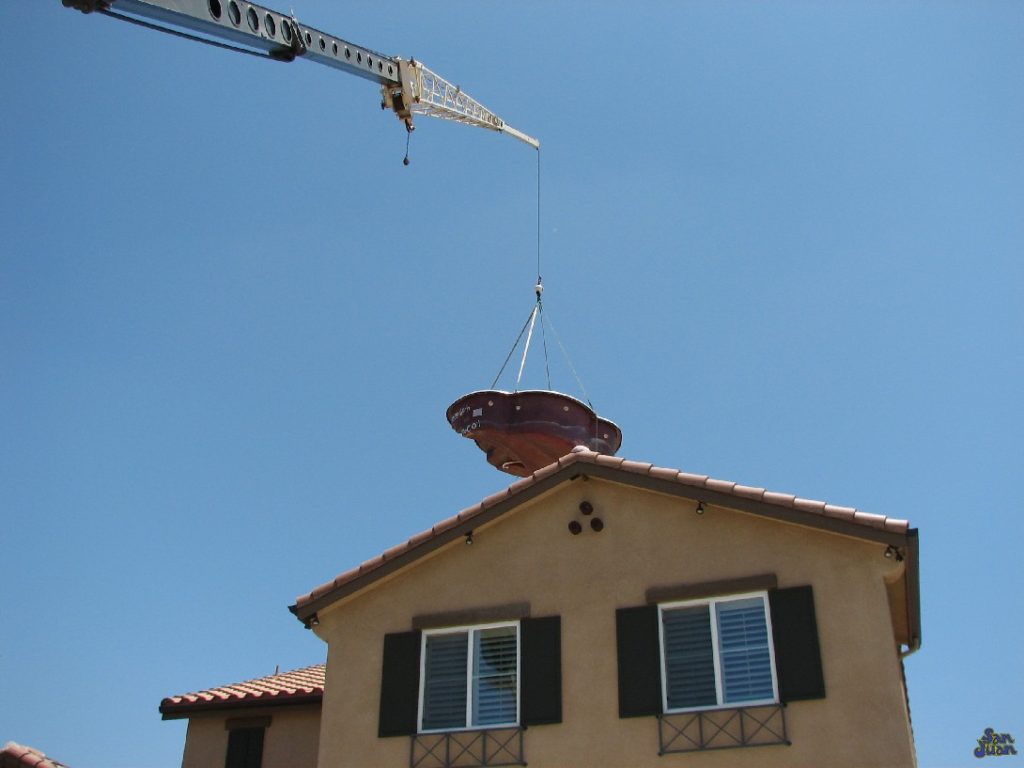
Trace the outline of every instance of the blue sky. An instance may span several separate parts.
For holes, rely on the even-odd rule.
[[[0,508],[5,556],[0,561],[0,739],[32,744],[76,768],[180,765],[185,726],[158,717],[161,697],[323,661],[326,648],[286,611],[296,596],[510,483],[443,419],[448,403],[491,382],[532,305],[537,252],[537,155],[509,137],[421,118],[404,168],[405,133],[366,81],[303,62],[280,66],[64,10],[57,0],[2,3],[0,158]],[[389,4],[304,1],[294,8],[301,20],[359,45],[421,60],[543,143],[540,230],[546,308],[597,410],[623,427],[623,456],[908,519],[920,530],[924,646],[906,665],[921,767],[974,765],[971,750],[986,726],[1024,737],[1019,495],[1024,276],[1024,5],[1017,2],[568,2]],[[552,348],[553,387],[580,396],[575,381]],[[544,386],[539,355],[532,354],[523,385]]]

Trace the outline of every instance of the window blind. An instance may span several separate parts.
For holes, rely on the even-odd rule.
[[[516,627],[511,626],[474,631],[474,652],[473,707],[472,726],[478,726],[517,722],[517,658]]]
[[[727,703],[772,699],[774,695],[772,680],[768,633],[765,617],[764,602],[760,597],[720,603],[716,606],[719,650],[722,673],[723,701]]]
[[[665,660],[666,701],[668,709],[676,709],[716,705],[717,699],[711,629],[708,604],[665,611],[662,618]]]
[[[464,633],[430,635],[426,639],[422,724],[424,730],[465,727],[467,686],[466,681],[467,668],[468,636]]]

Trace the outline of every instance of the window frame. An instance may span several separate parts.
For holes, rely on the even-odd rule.
[[[417,708],[417,734],[432,734],[520,727],[522,716],[522,634],[521,621],[517,620],[425,629],[421,630],[419,668],[419,686]],[[475,638],[479,632],[490,629],[509,628],[514,628],[516,647],[516,711],[514,721],[481,725],[473,725],[471,721],[475,701],[474,678]],[[466,709],[463,726],[425,729],[423,723],[426,686],[427,643],[429,637],[433,636],[465,633],[467,638],[466,685]]]
[[[771,605],[767,589],[758,591],[728,594],[661,603],[657,607],[657,628],[662,712],[666,714],[743,708],[776,704],[780,703],[779,685],[774,643],[774,635],[771,618]],[[724,685],[718,627],[717,605],[754,598],[760,599],[767,632],[767,642],[773,694],[771,698],[742,701],[724,702]],[[715,681],[716,703],[682,708],[668,708],[668,689],[667,661],[665,650],[664,611],[708,605]]]

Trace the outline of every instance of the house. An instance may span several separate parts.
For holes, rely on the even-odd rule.
[[[546,766],[914,766],[916,762],[902,660],[920,646],[917,530],[900,520],[576,449],[571,454],[298,598],[291,611],[328,645],[316,764],[323,767],[517,765]],[[219,747],[190,762],[200,731],[190,722],[185,766],[219,766],[224,762],[226,720],[221,717]],[[268,746],[279,716],[269,712]]]
[[[320,726],[320,712],[324,689],[325,665],[318,665],[203,691],[164,698],[159,707],[163,719],[189,719],[182,765],[186,768],[316,768]]]

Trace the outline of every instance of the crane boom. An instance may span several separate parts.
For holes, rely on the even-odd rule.
[[[413,114],[420,114],[451,120],[507,134],[539,150],[539,141],[507,125],[501,118],[454,85],[415,60],[386,55],[352,43],[299,22],[296,18],[244,0],[62,0],[63,5],[87,13],[95,12],[157,29],[183,34],[163,25],[190,31],[184,36],[204,42],[223,40],[247,53],[261,53],[275,60],[289,62],[303,58],[377,82],[381,88],[381,108],[390,108],[405,124],[409,131],[413,130]]]

